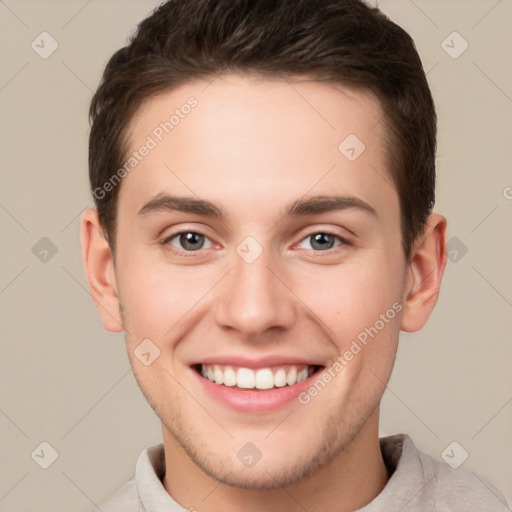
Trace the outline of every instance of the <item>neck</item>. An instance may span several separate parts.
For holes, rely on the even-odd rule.
[[[380,449],[378,433],[378,418],[379,412],[378,407],[359,432],[343,450],[335,455],[329,462],[307,477],[287,487],[270,490],[237,488],[218,482],[195,464],[168,430],[162,425],[166,464],[166,473],[163,479],[163,484],[167,492],[184,508],[207,506],[208,512],[235,512],[243,509],[246,512],[259,512],[263,510],[275,512],[285,509],[290,512],[332,512],[348,512],[362,507],[371,502],[384,488],[389,477]]]

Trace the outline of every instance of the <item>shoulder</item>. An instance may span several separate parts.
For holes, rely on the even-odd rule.
[[[435,498],[435,510],[439,512],[480,512],[484,510],[492,510],[498,512],[506,512],[510,509],[504,496],[489,482],[477,474],[461,467],[453,468],[443,461],[437,459],[419,450],[408,436],[404,440],[404,448],[408,447],[411,452],[416,453],[422,468],[425,485],[431,488]]]
[[[165,490],[162,484],[161,479],[165,472],[165,466],[164,445],[160,443],[144,449],[140,454],[136,463],[135,476],[110,495],[89,512],[95,512],[99,509],[103,512],[144,512],[148,510],[161,510],[164,506],[166,510],[183,510],[179,508],[174,508],[176,504]]]
[[[103,512],[139,512],[144,509],[140,509],[140,501],[135,478],[132,478],[104,500],[96,505],[96,506],[88,512],[95,512],[99,509]]]

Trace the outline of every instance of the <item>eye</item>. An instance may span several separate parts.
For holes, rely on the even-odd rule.
[[[192,231],[182,231],[169,236],[162,243],[171,245],[171,247],[176,248],[176,246],[171,242],[175,239],[177,239],[178,246],[175,252],[179,253],[184,252],[194,252],[204,248],[210,248],[212,245],[211,241],[203,234]],[[205,247],[205,241],[210,244]]]
[[[336,239],[340,241],[338,246],[343,244],[350,245],[345,239],[338,235],[332,233],[324,232],[316,232],[318,233],[313,233],[304,238],[301,243],[311,239],[310,245],[313,250],[322,252],[323,250],[324,252],[335,247],[334,243]]]
[[[180,231],[169,236],[162,242],[164,245],[169,246],[171,251],[176,254],[186,256],[194,256],[190,253],[198,252],[202,249],[207,249],[214,246],[207,236],[195,231]],[[306,241],[311,240],[310,247],[301,247],[312,250],[316,252],[327,252],[335,247],[342,245],[350,245],[350,243],[342,237],[336,234],[322,231],[310,234],[301,241],[298,245],[299,249]],[[339,244],[335,245],[337,239]]]

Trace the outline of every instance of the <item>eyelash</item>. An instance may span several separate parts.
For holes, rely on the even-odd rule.
[[[170,241],[182,234],[191,233],[202,236],[209,240],[207,236],[200,232],[189,230],[183,230],[172,234],[167,237],[162,241],[162,245],[166,245],[174,255],[187,258],[196,257],[202,250],[200,249],[196,251],[178,250],[170,245]],[[321,234],[331,236],[339,240],[341,243],[333,248],[327,249],[324,251],[319,251],[312,249],[310,250],[319,255],[323,253],[332,254],[333,250],[341,246],[349,246],[352,244],[340,235],[327,231],[315,231],[304,237],[300,240],[299,244],[305,240],[317,234]]]

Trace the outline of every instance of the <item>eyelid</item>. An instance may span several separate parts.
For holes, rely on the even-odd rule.
[[[212,247],[202,248],[195,251],[180,249],[173,246],[170,243],[171,240],[183,234],[189,233],[193,233],[202,236],[210,242],[211,246],[218,245],[207,235],[200,230],[190,229],[185,228],[165,236],[161,243],[164,245],[169,245],[172,247],[172,251],[177,253],[184,254],[188,254],[192,255],[195,253],[200,254],[198,253],[204,252],[204,249],[209,249]]]
[[[348,245],[352,243],[350,240],[351,236],[355,236],[354,233],[346,228],[338,227],[338,228],[319,225],[312,227],[310,226],[299,231],[297,236],[300,237],[298,242],[294,246],[301,242],[305,239],[315,234],[322,233],[327,235],[331,235],[340,239],[343,243]],[[342,229],[350,234],[345,235],[339,232],[339,231],[343,230]]]
[[[210,239],[210,237],[200,230],[187,228],[183,228],[166,236],[165,236],[162,242],[162,245],[169,245],[171,248],[171,252],[178,255],[185,255],[185,257],[192,257],[195,255],[201,255],[207,249],[211,249],[211,247],[204,248],[194,251],[176,248],[170,244],[171,240],[182,234],[189,233],[193,233],[204,237],[209,240],[212,246],[220,245]],[[335,249],[341,246],[348,246],[353,244],[345,237],[331,230],[327,229],[318,228],[312,230],[304,231],[299,241],[295,243],[292,247],[296,246],[312,236],[320,233],[337,238],[341,243],[324,251],[317,251],[313,249],[306,249],[307,251],[315,253],[320,256],[324,253],[328,255],[333,253]]]
[[[318,229],[308,233],[304,236],[296,243],[292,246],[294,247],[300,244],[312,236],[320,233],[325,235],[332,236],[340,241],[340,244],[328,249],[323,251],[311,249],[306,249],[307,251],[312,252],[318,255],[327,254],[332,254],[338,247],[343,246],[347,246],[352,245],[348,239],[341,235],[332,231],[324,229]]]

